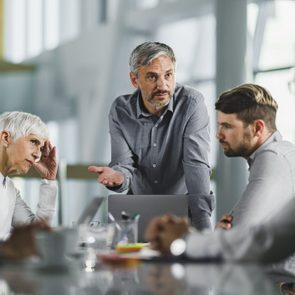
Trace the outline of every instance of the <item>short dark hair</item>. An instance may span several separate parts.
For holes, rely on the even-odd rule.
[[[239,119],[247,125],[253,122],[258,119],[262,119],[265,123],[268,129],[272,132],[276,131],[276,114],[278,107],[277,103],[269,92],[264,88],[256,84],[249,84],[243,84],[236,87],[228,90],[222,93],[215,104],[215,109],[222,112],[227,114],[231,114],[235,113]]]

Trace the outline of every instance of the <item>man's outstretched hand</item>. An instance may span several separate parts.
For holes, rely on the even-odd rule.
[[[114,187],[122,185],[124,181],[124,175],[120,172],[113,169],[109,167],[105,167],[89,166],[88,169],[88,171],[93,172],[98,174],[98,178],[97,181],[102,184],[108,187]]]

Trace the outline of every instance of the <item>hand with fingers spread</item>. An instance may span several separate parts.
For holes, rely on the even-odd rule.
[[[56,179],[57,171],[58,166],[56,158],[56,147],[53,147],[51,143],[49,141],[45,141],[40,160],[39,162],[34,162],[33,166],[37,172],[42,176],[40,177],[50,180],[54,180]]]
[[[233,216],[229,214],[224,214],[216,225],[215,228],[215,229],[219,229],[228,230],[232,228],[233,224],[232,225],[233,220]]]
[[[113,169],[109,167],[105,167],[89,166],[88,169],[88,171],[96,173],[98,173],[98,182],[106,186],[107,187],[114,187],[122,185],[124,181],[124,177],[123,173],[120,172]]]
[[[11,259],[21,259],[38,254],[36,249],[35,240],[35,232],[41,230],[49,231],[50,227],[45,223],[41,222],[38,222],[27,225],[22,225],[16,226],[13,230],[9,239],[2,243],[0,247],[0,253],[3,257]]]
[[[167,214],[167,215],[162,216],[154,218],[150,223],[146,231],[145,235],[145,239],[150,242],[152,249],[160,251],[163,254],[170,254],[170,246],[173,241],[177,239],[182,237],[184,234],[188,233],[190,224],[188,219],[179,217],[172,215]]]

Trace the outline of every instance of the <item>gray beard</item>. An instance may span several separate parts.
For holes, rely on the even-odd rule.
[[[156,101],[153,101],[153,97],[151,97],[147,98],[147,99],[150,105],[154,108],[156,109],[154,110],[159,110],[163,108],[169,104],[171,97],[170,98],[167,102],[164,103]]]
[[[165,104],[158,102],[150,102],[153,107],[157,110],[159,110],[168,105],[170,101],[170,100],[164,103]]]

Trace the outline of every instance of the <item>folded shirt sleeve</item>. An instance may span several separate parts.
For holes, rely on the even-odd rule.
[[[57,193],[58,190],[57,185],[57,181],[53,180],[41,180],[39,202],[38,202],[36,214],[33,213],[31,209],[24,201],[21,197],[20,192],[17,190],[16,200],[15,205],[12,223],[12,226],[22,223],[30,223],[36,221],[45,221],[50,224],[52,222],[53,216],[55,212]]]

